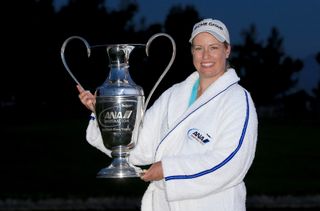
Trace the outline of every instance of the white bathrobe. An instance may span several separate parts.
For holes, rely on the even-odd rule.
[[[217,80],[188,108],[193,85],[199,76],[196,71],[184,81],[174,85],[163,93],[146,113],[144,117],[143,126],[139,132],[139,139],[136,147],[131,151],[129,161],[136,165],[147,165],[161,160],[165,178],[160,181],[151,182],[143,197],[141,209],[143,211],[228,211],[245,211],[246,190],[243,180],[254,159],[257,139],[257,116],[254,104],[249,93],[238,84],[239,78],[234,69],[230,69]],[[90,144],[110,155],[109,151],[105,149],[95,120],[91,120],[87,129],[87,139]]]

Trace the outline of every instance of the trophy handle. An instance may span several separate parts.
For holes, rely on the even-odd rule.
[[[143,114],[144,114],[147,108],[149,102],[153,93],[158,86],[161,81],[167,73],[168,71],[171,67],[175,59],[176,53],[176,45],[174,39],[169,35],[165,33],[158,33],[149,38],[149,39],[146,45],[146,53],[148,57],[149,55],[149,49],[150,45],[154,39],[161,36],[165,36],[165,37],[169,38],[172,44],[172,48],[173,48],[171,59],[167,66],[155,84],[150,92],[150,93],[147,98],[146,102],[143,109]]]
[[[87,53],[88,57],[89,58],[91,54],[90,46],[87,41],[83,38],[79,36],[72,36],[68,38],[64,41],[64,42],[61,48],[61,58],[65,68],[68,72],[72,78],[76,83],[77,84],[83,88],[83,87],[76,78],[71,71],[69,67],[66,62],[64,54],[65,49],[67,44],[73,39],[80,39],[85,45],[87,49]]]

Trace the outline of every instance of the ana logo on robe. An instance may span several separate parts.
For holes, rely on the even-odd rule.
[[[195,140],[202,144],[206,144],[210,142],[211,140],[212,142],[212,139],[210,135],[199,130],[200,129],[193,128],[191,129],[189,129],[188,134],[188,138],[191,140]]]

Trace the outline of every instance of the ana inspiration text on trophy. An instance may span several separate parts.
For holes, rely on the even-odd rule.
[[[122,44],[100,45],[97,47],[106,47],[109,60],[109,73],[108,77],[101,86],[96,89],[95,115],[100,129],[104,145],[107,149],[111,150],[112,161],[110,165],[100,170],[97,175],[98,178],[116,178],[139,177],[142,171],[139,167],[134,166],[128,162],[128,157],[131,149],[136,146],[139,132],[139,127],[142,122],[143,116],[149,101],[153,93],[163,78],[170,68],[175,58],[176,52],[176,46],[172,37],[165,33],[159,33],[154,35],[148,40],[147,44]],[[129,73],[129,60],[130,54],[135,47],[140,46],[144,46],[148,57],[149,51],[149,47],[153,40],[160,36],[164,36],[170,39],[173,47],[172,57],[169,63],[150,92],[150,93],[145,103],[144,90],[132,80]],[[92,47],[98,46],[90,46],[84,38],[77,36],[72,36],[65,40],[61,48],[61,58],[65,68],[76,83],[81,86],[77,79],[72,73],[67,64],[65,59],[64,52],[67,44],[74,39],[80,39],[86,45],[88,57],[90,57]]]

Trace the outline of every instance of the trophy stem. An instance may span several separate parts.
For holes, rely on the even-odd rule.
[[[107,167],[100,170],[97,175],[97,178],[123,178],[136,177],[140,177],[140,175],[142,171],[141,169],[133,165],[128,162],[129,151],[129,147],[121,145],[112,148],[112,160],[111,164]]]

